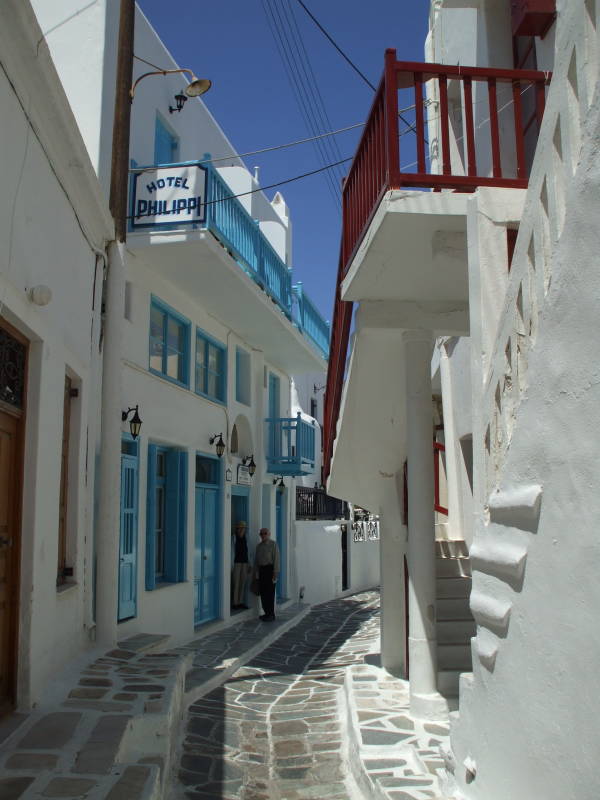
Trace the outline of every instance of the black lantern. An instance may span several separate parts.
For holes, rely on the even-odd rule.
[[[126,411],[122,411],[122,421],[124,422],[127,420],[130,413],[134,412],[129,422],[130,426],[130,432],[133,439],[135,440],[139,435],[142,423],[142,421],[139,416],[137,404],[135,407],[131,407]]]
[[[256,468],[256,464],[252,455],[245,457],[241,462],[248,467],[248,472],[251,477],[255,474]]]
[[[273,480],[273,484],[276,485],[277,491],[282,494],[285,490],[285,486],[283,476],[279,476],[281,477],[279,479],[275,478]]]
[[[181,92],[174,96],[175,101],[176,103],[176,107],[169,106],[169,111],[172,115],[175,111],[180,112],[187,101],[188,97]]]
[[[217,456],[220,458],[222,457],[225,451],[225,444],[222,437],[222,433],[214,435],[210,437],[209,442],[211,445],[215,444]]]

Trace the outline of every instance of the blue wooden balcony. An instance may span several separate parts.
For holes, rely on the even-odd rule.
[[[315,460],[315,431],[314,422],[310,424],[304,421],[299,412],[296,418],[269,418],[265,420],[267,444],[266,448],[267,472],[275,475],[292,476],[308,475],[314,472]]]
[[[303,290],[301,281],[292,286],[293,296],[295,301],[294,310],[294,322],[305,336],[310,339],[313,344],[326,360],[329,354],[330,330],[330,324],[323,319],[313,303]]]

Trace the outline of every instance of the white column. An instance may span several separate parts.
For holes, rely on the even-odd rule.
[[[462,539],[462,496],[459,491],[457,460],[458,454],[454,423],[452,387],[448,354],[445,342],[440,347],[440,372],[443,406],[446,476],[448,500],[448,527],[451,539]]]
[[[103,345],[102,407],[101,420],[100,485],[96,531],[96,640],[108,646],[116,644],[117,632],[120,515],[120,462],[122,422],[121,345],[124,308],[125,282],[126,244],[113,242],[109,245],[109,264],[105,297],[105,320]],[[129,405],[135,405],[136,399],[130,399]]]
[[[408,520],[409,622],[409,670],[411,715],[418,718],[438,718],[446,707],[437,689],[436,622],[435,605],[436,601],[433,456],[432,447],[432,405],[431,374],[432,336],[430,331],[409,331],[404,334],[407,396]]]
[[[406,528],[402,523],[402,516],[396,482],[385,494],[380,507],[380,575],[381,597],[381,664],[389,672],[400,677],[405,676],[405,630],[404,557],[406,550]]]

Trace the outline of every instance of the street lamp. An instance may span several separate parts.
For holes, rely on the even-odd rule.
[[[134,96],[137,85],[145,78],[152,75],[163,75],[181,73],[187,73],[191,76],[190,83],[182,90],[187,97],[197,97],[207,92],[212,85],[210,79],[201,78],[197,78],[190,69],[172,69],[170,70],[156,70],[147,72],[138,77],[129,90],[130,101],[133,101]],[[177,110],[181,110],[176,97],[178,104]]]

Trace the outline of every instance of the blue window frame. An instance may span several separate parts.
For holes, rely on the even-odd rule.
[[[240,347],[236,347],[236,401],[247,405],[251,405],[251,362],[250,353]]]
[[[179,140],[167,126],[167,125],[157,113],[155,125],[155,137],[154,160],[154,164],[168,164],[177,162],[179,157]]]
[[[187,452],[171,448],[150,444],[148,448],[147,519],[146,544],[146,590],[152,590],[162,583],[172,583],[186,581],[187,491]]]
[[[197,328],[196,339],[196,353],[195,386],[196,392],[211,399],[224,403],[226,399],[226,349],[224,345],[213,339],[201,330]]]
[[[190,322],[161,301],[153,297],[151,302],[150,317],[149,358],[149,370],[185,387],[189,387]]]

